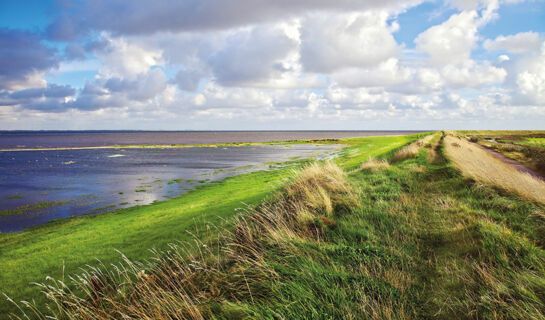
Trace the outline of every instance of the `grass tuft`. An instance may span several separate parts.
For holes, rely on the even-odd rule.
[[[429,144],[436,135],[428,135],[423,138],[416,141],[402,148],[395,153],[392,159],[392,162],[398,162],[412,158],[417,156],[421,148]]]
[[[376,172],[380,170],[386,169],[390,167],[390,165],[387,160],[373,158],[361,164],[360,168],[358,169],[363,170],[365,170],[373,172]]]

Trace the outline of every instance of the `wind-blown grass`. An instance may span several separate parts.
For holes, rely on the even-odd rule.
[[[519,170],[495,158],[479,147],[462,138],[457,138],[449,135],[445,139],[445,151],[447,156],[452,160],[454,164],[463,174],[476,180],[496,186],[517,194],[525,198],[545,204],[545,182]]]
[[[178,246],[172,246],[168,252],[157,254],[152,263],[145,265],[132,262],[125,258],[123,263],[114,269],[91,267],[81,274],[70,278],[76,290],[69,290],[62,280],[52,280],[51,284],[40,285],[51,303],[48,316],[58,319],[199,319],[212,317],[215,302],[231,299],[237,301],[248,297],[252,300],[266,298],[270,293],[263,288],[266,283],[278,278],[278,274],[269,267],[263,256],[265,250],[283,245],[286,241],[297,239],[323,240],[327,237],[326,230],[335,226],[329,217],[335,212],[349,211],[355,204],[355,194],[342,169],[331,163],[309,165],[301,170],[283,191],[244,217],[239,217],[234,233],[225,232],[219,239],[217,245],[210,248],[205,244],[197,242],[198,250],[185,250]],[[24,303],[36,318],[47,319],[47,315],[42,313],[30,303]]]
[[[390,165],[388,161],[384,159],[379,159],[373,158],[361,164],[360,168],[358,169],[363,170],[368,170],[374,172],[379,171],[377,170],[385,169],[390,167]]]
[[[428,135],[423,138],[416,141],[402,148],[395,153],[392,159],[392,162],[397,162],[416,157],[419,152],[421,148],[430,143],[436,135]]]

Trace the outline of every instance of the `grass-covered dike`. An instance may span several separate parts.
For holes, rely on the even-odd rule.
[[[37,303],[19,303],[21,312],[5,300],[3,311],[12,311],[14,317],[74,319],[545,319],[545,207],[536,197],[472,168],[465,143],[472,143],[440,132],[410,136],[346,139],[347,146],[333,162],[299,163],[294,167],[245,174],[200,187],[178,198],[160,203],[58,222],[20,233],[1,235],[0,278],[4,291],[16,300],[35,298]],[[27,285],[32,281],[45,283],[40,286]],[[114,248],[125,254],[123,260]],[[47,274],[55,279],[44,281]],[[100,257],[102,265],[93,260]]]

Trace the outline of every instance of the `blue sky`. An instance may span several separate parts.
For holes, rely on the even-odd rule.
[[[545,115],[545,1],[490,0],[412,1],[301,0],[286,1],[236,0],[229,3],[215,0],[166,0],[159,6],[144,0],[17,1],[3,0],[0,5],[0,126],[5,129],[293,129],[544,129]]]

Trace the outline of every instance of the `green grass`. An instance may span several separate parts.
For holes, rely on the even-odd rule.
[[[357,167],[362,163],[372,158],[390,158],[394,151],[400,147],[416,140],[429,134],[430,133],[419,134],[400,136],[365,137],[361,138],[339,139],[339,143],[351,145],[349,147],[345,148],[341,151],[339,159],[337,161],[341,166],[347,170],[353,169]]]
[[[525,139],[518,141],[516,141],[520,144],[538,147],[543,148],[545,148],[545,138],[525,138]]]
[[[316,319],[390,319],[545,319],[545,207],[522,200],[511,194],[464,179],[446,160],[429,164],[425,148],[416,159],[410,159],[378,171],[352,171],[349,177],[353,185],[361,189],[360,205],[349,214],[338,212],[333,215],[334,227],[327,229],[327,240],[295,239],[284,246],[268,247],[262,252],[264,262],[271,273],[278,275],[278,280],[266,284],[265,288],[253,287],[253,295],[265,297],[256,301],[247,299],[237,303],[233,301],[215,310],[217,317],[227,317],[237,304],[240,312],[260,318]]]
[[[9,209],[0,211],[0,216],[20,214],[24,213],[29,211],[42,209],[63,205],[70,202],[70,200],[59,200],[57,201],[51,201],[43,202],[32,204],[24,205],[17,207],[13,209]],[[15,198],[9,198],[12,199],[17,199]]]

